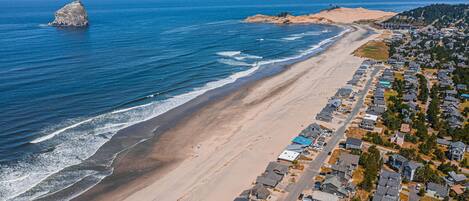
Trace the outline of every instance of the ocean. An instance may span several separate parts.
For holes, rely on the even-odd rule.
[[[345,33],[346,29],[328,25],[289,25],[249,24],[241,22],[243,18],[259,13],[274,14],[287,11],[297,15],[315,12],[328,8],[331,4],[349,7],[361,7],[391,11],[400,11],[442,1],[354,1],[350,0],[334,1],[283,1],[237,0],[226,2],[211,0],[192,1],[188,0],[144,0],[140,1],[122,0],[82,0],[88,12],[90,25],[87,29],[62,29],[46,26],[52,20],[54,12],[68,2],[61,0],[0,0],[0,186],[0,200],[29,200],[52,194],[93,174],[96,179],[88,183],[83,189],[89,188],[111,173],[113,168],[73,171],[61,171],[67,168],[72,169],[94,154],[120,130],[158,116],[209,91],[235,82],[240,79],[269,68],[288,65],[317,54]],[[448,3],[460,3],[466,1],[452,1]]]

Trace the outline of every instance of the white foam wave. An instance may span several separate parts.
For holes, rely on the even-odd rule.
[[[304,37],[298,36],[293,36],[291,37],[286,37],[281,39],[283,40],[294,41],[295,40],[303,38]]]
[[[257,71],[262,65],[286,61],[303,57],[310,54],[323,45],[328,43],[347,32],[347,30],[334,37],[325,40],[298,55],[286,58],[258,62],[256,65],[248,64],[252,67],[247,70],[236,73],[226,78],[216,81],[208,83],[204,86],[187,93],[175,96],[166,100],[158,101],[138,106],[118,110],[93,117],[70,124],[65,125],[61,128],[34,140],[30,143],[42,143],[46,141],[50,141],[57,144],[52,151],[41,153],[30,159],[22,161],[15,165],[6,166],[0,164],[0,198],[3,200],[29,200],[39,196],[43,196],[45,192],[54,192],[64,187],[60,182],[44,184],[46,187],[40,187],[36,186],[52,175],[68,167],[79,164],[85,159],[91,156],[114,135],[123,128],[151,119],[187,102],[211,90],[234,82],[240,78],[248,76]],[[34,187],[42,190],[30,190]],[[109,138],[99,137],[103,134]],[[67,139],[59,141],[54,139]],[[33,191],[26,195],[23,193]],[[50,189],[45,191],[44,188]]]
[[[263,57],[255,55],[253,55],[241,52],[242,51],[224,51],[222,52],[217,52],[216,54],[222,57],[232,58],[236,60],[240,61],[248,59],[258,60],[263,58]]]
[[[241,51],[224,51],[220,52],[215,53],[220,56],[227,57],[235,57],[233,56],[240,55],[241,53]]]
[[[326,32],[323,32],[326,30],[324,30],[320,32],[318,31],[310,31],[302,33],[296,34],[292,34],[287,37],[282,38],[282,40],[292,41],[303,38],[306,36],[314,36],[319,35]]]
[[[224,79],[208,83],[203,87],[195,89],[191,92],[173,97],[169,99],[107,113],[67,126],[52,133],[39,138],[33,141],[33,143],[40,143],[49,140],[54,140],[59,135],[68,140],[60,142],[53,151],[39,154],[34,158],[30,160],[22,162],[14,166],[0,166],[0,177],[2,181],[0,184],[0,198],[7,200],[19,200],[18,196],[28,191],[43,181],[47,178],[63,169],[80,163],[85,159],[91,156],[105,143],[110,139],[99,137],[102,134],[111,137],[120,129],[145,121],[162,114],[195,98],[203,94],[208,91],[234,82],[238,79],[249,75],[256,71],[259,67],[255,66],[245,71],[238,72]],[[49,185],[50,188],[61,188],[64,186],[53,186]]]
[[[232,66],[251,66],[254,64],[250,64],[245,62],[229,59],[218,59],[217,61],[220,63],[226,64]]]

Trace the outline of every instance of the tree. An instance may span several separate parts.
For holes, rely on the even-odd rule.
[[[426,78],[423,75],[419,74],[417,76],[419,79],[419,93],[417,99],[425,103],[427,101],[428,97],[428,93],[427,82]]]
[[[452,165],[449,161],[448,163],[441,163],[437,168],[437,169],[446,174],[447,174],[452,171],[456,171],[458,169],[456,165]]]
[[[439,176],[437,171],[432,169],[428,163],[421,168],[417,169],[416,174],[416,181],[424,183],[432,182],[441,184],[442,183],[444,182],[442,178]]]
[[[365,170],[364,173],[364,178],[362,182],[359,185],[361,188],[367,191],[371,191],[372,188],[375,181],[377,177],[378,172],[381,167],[383,163],[383,162],[381,158],[379,150],[374,145],[369,148],[367,152],[363,152],[361,156],[360,157],[359,163],[363,166]]]

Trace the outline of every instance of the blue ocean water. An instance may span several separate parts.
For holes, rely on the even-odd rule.
[[[210,0],[164,0],[160,1],[102,0],[98,1],[82,0],[88,11],[91,26],[86,29],[58,29],[45,25],[53,19],[53,13],[67,2],[63,0],[0,0],[0,184],[0,200],[27,200],[59,190],[71,181],[57,181],[49,186],[36,186],[42,181],[65,167],[76,165],[93,154],[119,130],[159,115],[190,100],[207,91],[231,83],[260,69],[275,65],[284,65],[309,56],[345,30],[339,27],[323,25],[292,25],[284,26],[241,23],[243,18],[257,13],[274,14],[284,11],[300,14],[316,12],[333,4],[350,7],[362,7],[392,11],[399,11],[442,1],[354,1],[350,0],[334,1],[286,1],[236,0],[225,2]],[[44,191],[23,194],[35,186]],[[466,1],[450,1],[456,3]]]

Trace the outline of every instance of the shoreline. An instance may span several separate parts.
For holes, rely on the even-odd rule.
[[[205,149],[204,145],[200,146],[199,142],[208,142],[213,141],[213,135],[207,134],[201,134],[195,138],[199,138],[194,142],[181,142],[181,140],[175,140],[175,138],[190,135],[191,130],[186,129],[199,126],[196,124],[204,124],[209,115],[203,114],[218,114],[212,116],[222,116],[222,121],[227,122],[238,121],[237,117],[231,117],[220,114],[225,110],[233,110],[240,109],[232,106],[239,104],[239,100],[244,99],[257,87],[270,80],[280,77],[290,71],[296,66],[321,56],[330,52],[332,48],[336,49],[337,44],[349,35],[358,31],[356,30],[348,33],[333,44],[327,50],[304,61],[294,64],[278,74],[274,73],[259,80],[242,87],[225,97],[211,97],[215,100],[209,100],[205,106],[196,110],[193,115],[185,116],[181,114],[182,119],[178,122],[174,123],[175,127],[158,128],[158,133],[165,133],[142,143],[132,149],[121,153],[119,157],[114,160],[115,169],[113,175],[107,177],[100,183],[81,195],[75,198],[75,200],[113,200],[117,199],[121,200],[130,196],[135,197],[135,192],[139,193],[153,184],[163,179],[169,173],[181,166],[181,164],[189,160],[200,157],[193,152],[209,153],[210,151],[201,151],[198,149]],[[272,97],[281,93],[295,83],[303,75],[297,75],[286,82],[277,86],[266,94],[244,106],[247,107],[258,105],[268,101]],[[210,119],[210,122],[215,122],[219,119]],[[161,153],[171,153],[171,156],[167,156]],[[363,32],[364,28],[357,28]],[[138,200],[145,198],[139,196]],[[151,125],[152,119],[147,124]],[[249,181],[244,183],[249,184]],[[173,148],[176,146],[180,148]]]

